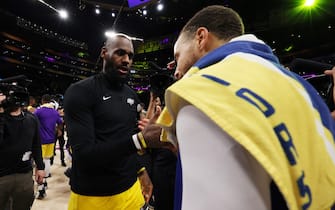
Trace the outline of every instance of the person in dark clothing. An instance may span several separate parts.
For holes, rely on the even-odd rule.
[[[39,183],[43,183],[44,173],[44,164],[42,158],[41,145],[39,133],[39,125],[38,121],[34,115],[28,112],[23,112],[22,108],[15,104],[7,104],[4,109],[4,103],[6,96],[2,93],[0,93],[0,209],[25,210],[30,209],[34,200],[34,181],[32,180],[33,170],[31,156],[36,163],[35,174],[35,180]]]
[[[173,210],[174,204],[174,196],[176,168],[176,163],[177,159],[176,154],[172,151],[166,148],[154,148],[147,151],[151,159],[151,173],[149,173],[152,180],[154,186],[152,204],[156,210]],[[152,90],[150,93],[150,98],[148,108],[145,116],[140,120],[139,125],[140,129],[143,130],[145,125],[153,116],[157,107],[157,106],[162,107],[161,97]]]
[[[156,210],[173,210],[174,202],[174,198],[176,167],[176,163],[177,157],[173,152],[168,149],[159,148],[157,149],[152,149],[151,155],[153,164],[152,169],[152,179],[154,187],[153,196],[154,194],[154,206]]]
[[[132,41],[130,37],[124,34],[117,34],[108,38],[101,51],[101,56],[103,60],[103,69],[101,73],[71,85],[66,91],[64,98],[65,122],[72,152],[72,168],[70,180],[71,192],[68,210],[77,209],[85,210],[90,209],[140,209],[151,196],[153,187],[147,172],[140,163],[138,153],[142,148],[135,130],[140,109],[140,102],[135,92],[125,84],[134,53]]]
[[[56,140],[54,150],[54,155],[56,155],[56,144],[58,140],[60,155],[61,165],[66,168],[64,147],[65,145],[65,140],[64,136],[65,132],[65,125],[66,124],[62,123],[59,131],[57,131],[55,136]],[[64,111],[62,107],[58,107],[57,110],[59,114],[62,119],[63,123],[64,121]],[[53,156],[52,159],[54,158]]]

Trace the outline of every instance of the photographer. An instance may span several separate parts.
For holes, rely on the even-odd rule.
[[[31,114],[27,112],[23,112],[22,107],[25,103],[24,97],[19,97],[23,92],[16,95],[16,90],[20,87],[15,85],[0,83],[0,209],[25,210],[30,209],[34,200],[34,183],[32,179],[33,169],[31,157],[33,158],[36,164],[35,179],[38,183],[42,183],[44,175],[44,166],[41,151],[41,146],[39,134],[39,127],[37,119]],[[26,91],[25,93],[28,99],[28,94]]]

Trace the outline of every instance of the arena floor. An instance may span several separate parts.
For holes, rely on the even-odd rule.
[[[64,175],[64,170],[65,172],[66,168],[71,165],[68,160],[67,162],[66,160],[67,166],[67,167],[65,167],[61,166],[59,150],[56,150],[56,155],[54,158],[54,163],[51,167],[51,174],[52,176],[47,180],[48,184],[48,188],[46,192],[47,196],[42,200],[35,199],[34,204],[33,202],[32,210],[67,210],[68,202],[69,197],[70,193],[69,179]]]

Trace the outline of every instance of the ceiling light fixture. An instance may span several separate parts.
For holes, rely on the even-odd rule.
[[[67,19],[68,17],[68,12],[66,10],[62,9],[57,9],[49,4],[42,0],[38,0],[38,1],[51,9],[58,13],[61,18],[63,19]]]
[[[67,11],[63,9],[61,9],[57,11],[59,15],[62,19],[67,19],[68,17],[69,16]]]
[[[140,38],[127,35],[122,33],[118,33],[113,30],[109,30],[105,31],[105,36],[109,38],[114,37],[120,35],[125,37],[129,39],[130,40],[144,42],[144,39]]]
[[[96,14],[100,14],[100,9],[99,8],[95,8],[95,12]]]
[[[164,9],[164,5],[161,3],[160,2],[157,6],[157,10],[160,11],[162,11]]]

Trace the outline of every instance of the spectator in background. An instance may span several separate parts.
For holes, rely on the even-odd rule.
[[[151,171],[150,175],[154,186],[152,204],[156,210],[172,210],[174,205],[174,190],[175,182],[176,166],[176,162],[177,158],[174,152],[167,148],[153,148],[147,151],[150,156],[151,160]],[[163,106],[160,98],[155,91],[151,91],[150,94],[148,109],[144,118],[139,121],[139,128],[142,130],[148,122],[154,115],[156,109],[160,108]]]
[[[34,113],[37,117],[40,123],[40,132],[42,147],[42,154],[45,167],[46,178],[51,176],[50,173],[50,158],[54,157],[55,138],[56,132],[58,135],[62,135],[62,129],[63,122],[58,112],[54,109],[54,105],[51,103],[52,97],[48,94],[44,94],[41,99],[42,105],[36,109]],[[38,186],[39,192],[37,199],[43,199],[46,195],[47,180],[45,179],[43,184]]]
[[[60,130],[57,130],[56,137],[55,148],[58,140],[59,149],[60,153],[60,157],[61,165],[65,167],[66,167],[65,158],[65,147],[64,149],[65,144],[64,131],[65,131],[64,114],[64,109],[62,107],[58,107],[57,110],[63,122],[61,126],[60,125]]]
[[[29,113],[34,113],[34,112],[38,106],[37,102],[36,101],[35,97],[31,96],[29,96],[29,104],[27,108],[27,111],[31,112]]]
[[[0,92],[0,210],[27,210],[31,208],[34,200],[34,182],[32,179],[33,174],[32,159],[34,160],[36,165],[35,172],[35,179],[37,183],[42,184],[44,176],[44,164],[42,158],[41,145],[39,133],[39,125],[38,121],[34,115],[28,112],[23,112],[19,101],[13,103],[6,101],[6,95]]]

